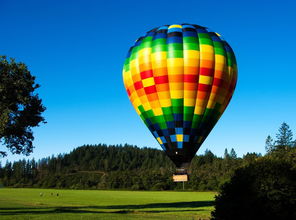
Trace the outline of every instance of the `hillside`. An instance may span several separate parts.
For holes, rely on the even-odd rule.
[[[30,160],[23,160],[12,163],[8,162],[1,168],[0,177],[1,182],[6,186],[19,187],[69,188],[74,189],[122,189],[145,190],[170,190],[177,189],[182,186],[172,182],[171,177],[175,168],[173,164],[166,156],[163,151],[149,148],[141,148],[127,144],[125,145],[108,146],[103,144],[97,145],[85,145],[77,148],[68,154],[59,155],[41,159],[40,161]],[[194,190],[217,190],[221,184],[228,180],[233,170],[247,162],[255,159],[261,156],[256,154],[248,154],[243,159],[237,158],[234,150],[224,158],[217,157],[211,152],[207,150],[204,155],[196,156],[192,161],[190,182],[186,183],[186,188]]]

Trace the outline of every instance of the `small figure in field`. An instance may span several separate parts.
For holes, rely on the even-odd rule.
[[[51,196],[53,196],[53,193],[51,193]]]
[[[41,198],[43,195],[42,191],[39,195],[40,195]]]
[[[58,196],[56,197],[59,197],[59,193],[55,194]]]

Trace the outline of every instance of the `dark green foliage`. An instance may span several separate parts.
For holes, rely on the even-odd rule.
[[[167,157],[163,151],[147,148],[140,148],[130,145],[107,146],[99,143],[99,145],[86,145],[75,149],[70,153],[41,159],[37,162],[33,160],[29,161],[19,161],[12,163],[8,162],[4,167],[0,168],[0,179],[6,186],[17,187],[33,187],[56,188],[91,189],[122,189],[145,190],[165,190],[182,189],[182,184],[172,183],[172,175],[175,170],[175,166]],[[190,180],[186,185],[186,189],[201,190],[217,190],[221,184],[228,180],[235,169],[243,164],[242,159],[234,158],[224,159],[216,157],[211,151],[207,150],[204,155],[197,156],[192,160]]]
[[[214,220],[230,220],[271,219],[278,219],[282,220],[291,219],[296,219],[296,170],[291,163],[285,161],[268,159],[264,158],[256,161],[243,168],[237,169],[229,182],[223,185],[220,194],[216,197],[215,204],[215,210],[212,214]]]
[[[247,153],[247,154],[243,156],[243,159],[246,165],[250,163],[255,162],[258,158],[262,157],[262,155],[254,152],[255,153]]]
[[[170,178],[173,172],[173,165],[163,152],[159,150],[147,148],[141,149],[135,146],[127,145],[109,146],[100,144],[98,145],[86,145],[75,149],[69,154],[59,155],[41,159],[37,162],[33,160],[29,161],[22,160],[12,163],[8,162],[4,167],[0,168],[0,182],[7,186],[18,187],[33,187],[56,188],[91,189],[135,189],[139,190],[150,189],[158,189],[160,190],[171,189],[172,181]]]
[[[33,146],[32,142],[34,138],[31,128],[39,125],[45,119],[40,114],[45,111],[45,107],[43,106],[40,98],[34,92],[40,85],[35,84],[35,77],[31,75],[25,64],[21,63],[16,63],[12,58],[9,62],[4,56],[0,56],[0,140],[12,153],[29,155],[33,151]],[[0,155],[5,156],[7,152],[3,151],[0,151]]]

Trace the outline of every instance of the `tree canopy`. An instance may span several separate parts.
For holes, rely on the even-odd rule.
[[[244,158],[246,165],[238,168],[228,182],[222,185],[220,192],[215,201],[215,210],[212,212],[213,220],[234,220],[239,219],[243,220],[256,219],[296,219],[296,152],[295,141],[293,141],[293,133],[288,124],[283,122],[278,130],[275,140],[269,135],[266,140],[265,145],[267,153],[263,158],[254,153],[248,153]]]
[[[25,64],[20,62],[19,63],[12,59],[8,60],[5,56],[0,56],[0,142],[9,149],[9,151],[15,154],[20,154],[29,155],[33,149],[33,142],[34,138],[32,128],[38,126],[42,121],[44,124],[45,120],[41,114],[45,111],[45,107],[42,105],[42,101],[35,92],[35,91],[40,85],[35,83],[35,78],[30,72]],[[7,152],[3,150],[0,150],[0,156],[6,156]]]
[[[259,160],[255,161],[244,167],[237,169],[230,181],[223,185],[220,194],[216,197],[215,204],[215,210],[212,212],[213,220],[230,220],[269,219],[296,219],[296,171],[291,163],[284,161],[262,158]]]

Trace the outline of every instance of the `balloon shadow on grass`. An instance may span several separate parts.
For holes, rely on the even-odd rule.
[[[137,205],[121,205],[99,206],[75,206],[53,207],[30,207],[12,208],[14,207],[6,208],[0,208],[0,215],[11,215],[34,214],[45,214],[66,213],[98,213],[96,214],[103,213],[115,213],[119,214],[136,213],[134,212],[141,213],[154,213],[177,212],[200,211],[203,211],[202,207],[206,207],[215,205],[213,201],[193,201],[191,202],[186,202],[164,203],[156,203]],[[161,210],[144,210],[147,209],[152,209],[156,208]]]

